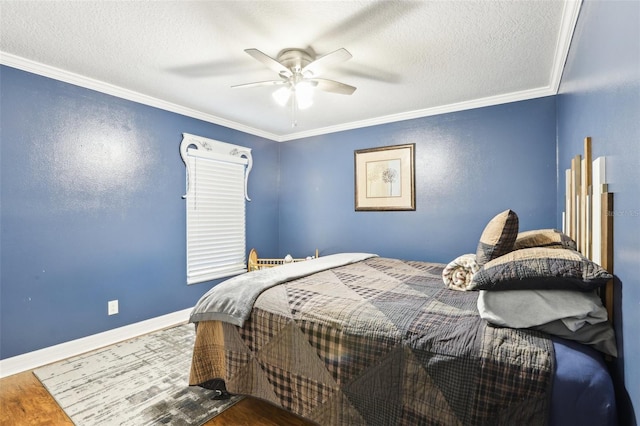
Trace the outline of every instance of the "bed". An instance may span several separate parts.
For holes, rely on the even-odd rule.
[[[190,376],[190,385],[226,387],[229,392],[261,398],[321,425],[546,425],[615,425],[617,421],[613,385],[604,359],[616,356],[615,336],[600,294],[613,275],[578,252],[575,239],[557,230],[519,231],[516,213],[508,210],[497,215],[485,226],[476,253],[463,255],[446,264],[381,257],[371,253],[339,253],[248,272],[217,285],[201,298],[190,316],[197,329]]]

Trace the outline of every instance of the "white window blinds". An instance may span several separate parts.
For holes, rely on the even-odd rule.
[[[186,218],[187,238],[187,283],[191,284],[238,274],[246,271],[245,204],[247,180],[251,165],[250,149],[191,135],[185,134],[181,146],[181,154],[187,170]]]

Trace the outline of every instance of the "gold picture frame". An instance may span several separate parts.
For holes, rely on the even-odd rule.
[[[364,149],[354,151],[355,198],[355,211],[410,211],[415,210],[415,173],[414,169],[415,149],[415,144],[406,144],[378,148]]]

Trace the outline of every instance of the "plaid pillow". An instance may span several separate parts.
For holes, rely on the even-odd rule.
[[[577,251],[567,249],[535,247],[512,251],[485,264],[474,276],[468,289],[475,290],[514,290],[537,289],[562,289],[587,291],[600,287],[613,277],[599,265],[590,260]]]
[[[500,256],[512,251],[514,243],[518,234],[519,221],[516,213],[509,209],[496,215],[486,226],[480,238],[476,253],[476,261],[480,266]]]
[[[531,230],[518,233],[513,249],[515,250],[533,247],[564,248],[576,250],[576,242],[567,235],[556,229],[540,229],[538,230]]]

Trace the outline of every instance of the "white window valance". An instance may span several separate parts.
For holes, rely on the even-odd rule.
[[[248,177],[252,164],[251,149],[184,133],[179,151],[187,169],[187,190],[185,195],[187,215],[187,283],[191,284],[238,274],[246,271],[246,237],[245,200],[250,201],[248,194]]]
[[[187,168],[187,193],[182,198],[186,198],[189,191],[189,166],[186,160],[187,156],[199,157],[207,159],[216,159],[221,161],[236,162],[243,162],[242,157],[246,158],[243,163],[247,165],[244,175],[244,195],[247,201],[251,201],[248,195],[248,180],[252,165],[251,149],[236,145],[193,135],[187,133],[183,133],[183,139],[180,146],[180,153],[183,161]]]

